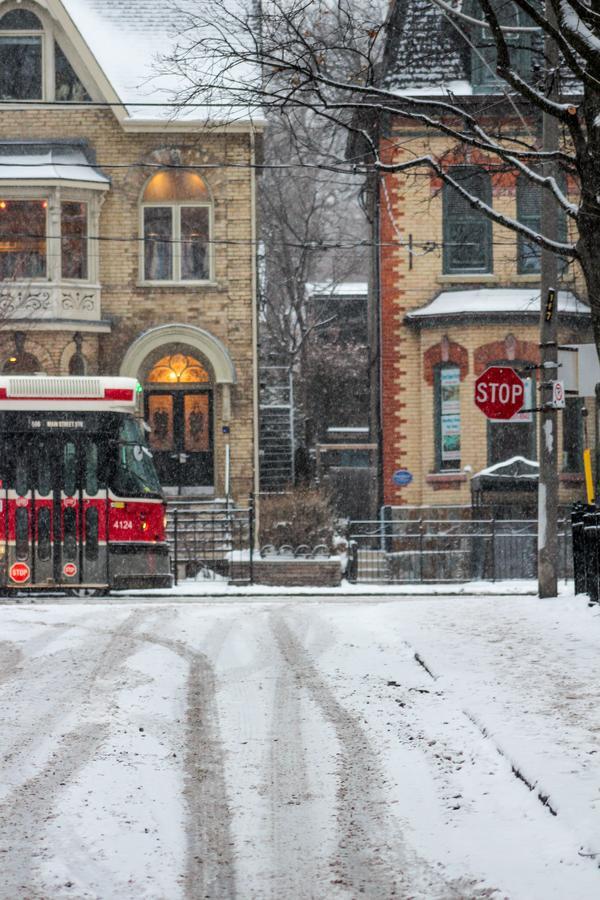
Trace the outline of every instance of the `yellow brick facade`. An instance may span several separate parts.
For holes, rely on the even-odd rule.
[[[441,185],[425,166],[418,170],[384,176],[380,194],[380,295],[382,368],[383,502],[392,505],[442,506],[471,504],[470,477],[488,465],[487,420],[474,404],[474,385],[477,374],[477,361],[487,344],[509,348],[497,358],[507,358],[516,340],[537,352],[540,326],[534,317],[477,317],[469,321],[464,317],[410,322],[406,313],[428,305],[442,291],[487,288],[538,288],[539,276],[517,274],[517,235],[494,223],[493,227],[493,272],[482,275],[443,275],[443,225]],[[426,369],[428,358],[455,362],[447,347],[456,347],[461,356],[460,406],[461,424],[461,467],[451,476],[436,470],[434,386]],[[445,138],[421,134],[398,124],[382,149],[384,160],[402,161],[427,154],[442,161],[450,149]],[[503,175],[493,176],[493,208],[516,219],[516,185]],[[584,343],[592,340],[589,322],[582,317],[560,323],[560,343]],[[583,488],[578,478],[561,476],[561,501],[582,498]],[[576,291],[585,299],[580,273],[571,266],[562,278],[558,289]],[[401,468],[409,469],[414,479],[409,486],[399,487],[393,483],[393,472]],[[562,458],[562,414],[558,412],[559,432],[559,462]],[[483,164],[482,160],[465,155],[456,162]],[[593,400],[588,400],[589,422],[593,422]]]
[[[242,500],[253,490],[255,471],[255,283],[253,134],[249,130],[231,131],[177,129],[157,124],[154,130],[126,130],[109,108],[78,107],[72,110],[52,106],[36,109],[15,109],[0,106],[2,141],[85,141],[95,156],[97,168],[112,181],[100,210],[98,237],[102,319],[110,324],[109,333],[97,333],[92,324],[83,322],[63,328],[55,321],[50,328],[39,322],[4,319],[0,341],[0,369],[14,351],[13,331],[26,332],[25,350],[35,355],[48,374],[66,374],[73,349],[73,330],[81,332],[88,373],[119,374],[126,353],[144,333],[172,322],[206,331],[227,351],[235,369],[235,381],[230,390],[230,418],[227,414],[228,399],[224,385],[214,385],[214,494],[221,497],[224,490],[225,440],[231,441],[231,487],[233,496]],[[198,167],[212,197],[213,221],[212,239],[213,275],[210,283],[170,285],[144,284],[140,267],[142,242],[140,202],[145,183],[162,165]],[[210,359],[197,355],[212,375]],[[228,437],[222,432],[225,424],[231,429]],[[13,186],[11,196],[19,196]],[[138,375],[143,380],[144,365]]]

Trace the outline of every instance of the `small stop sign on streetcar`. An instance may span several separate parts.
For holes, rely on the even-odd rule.
[[[478,377],[475,383],[475,402],[478,407],[490,420],[507,420],[513,417],[523,406],[525,399],[525,383],[512,368],[505,366],[491,366]]]

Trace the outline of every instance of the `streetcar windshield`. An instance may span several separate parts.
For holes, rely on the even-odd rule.
[[[161,496],[161,488],[156,472],[152,456],[145,443],[139,422],[131,417],[124,417],[120,419],[118,442],[116,446],[117,457],[110,477],[110,486],[115,495],[131,497]]]

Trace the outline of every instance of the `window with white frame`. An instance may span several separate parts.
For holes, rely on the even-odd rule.
[[[212,209],[209,192],[203,179],[193,171],[183,169],[161,171],[152,177],[145,187],[142,202],[143,251],[141,264],[144,282],[198,282],[211,280],[211,263],[210,242]]]
[[[72,198],[54,187],[43,191],[25,187],[17,197],[11,192],[3,198],[0,193],[0,282],[13,281],[79,281],[86,282],[97,276],[95,261],[97,253],[90,241],[90,219],[96,222],[99,214],[99,203],[96,197],[81,198],[86,193],[72,191]]]
[[[53,100],[78,103],[90,102],[91,98],[64,51],[56,40],[52,20],[41,9],[37,9],[34,4],[29,4],[32,9],[20,5],[5,12],[0,18],[0,101],[16,101]]]

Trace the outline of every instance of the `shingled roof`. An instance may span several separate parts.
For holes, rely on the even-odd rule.
[[[455,87],[462,87],[461,93],[470,93],[469,77],[465,52],[461,47],[456,33],[449,24],[444,12],[430,0],[397,0],[392,11],[389,24],[389,41],[386,57],[386,85],[394,90],[416,92],[438,93],[449,84],[455,83]]]
[[[471,50],[467,41],[470,25],[455,20],[431,0],[394,0],[388,22],[388,39],[385,56],[384,71],[384,82],[387,87],[399,92],[412,95],[437,95],[450,93],[459,96],[473,94],[471,79]],[[562,86],[563,92],[568,94],[579,93],[580,86],[569,68],[565,67],[563,71]],[[539,43],[539,53],[541,59],[543,42],[540,34]],[[457,6],[466,6],[465,0],[454,0]],[[469,10],[470,14],[477,16],[476,12]]]

